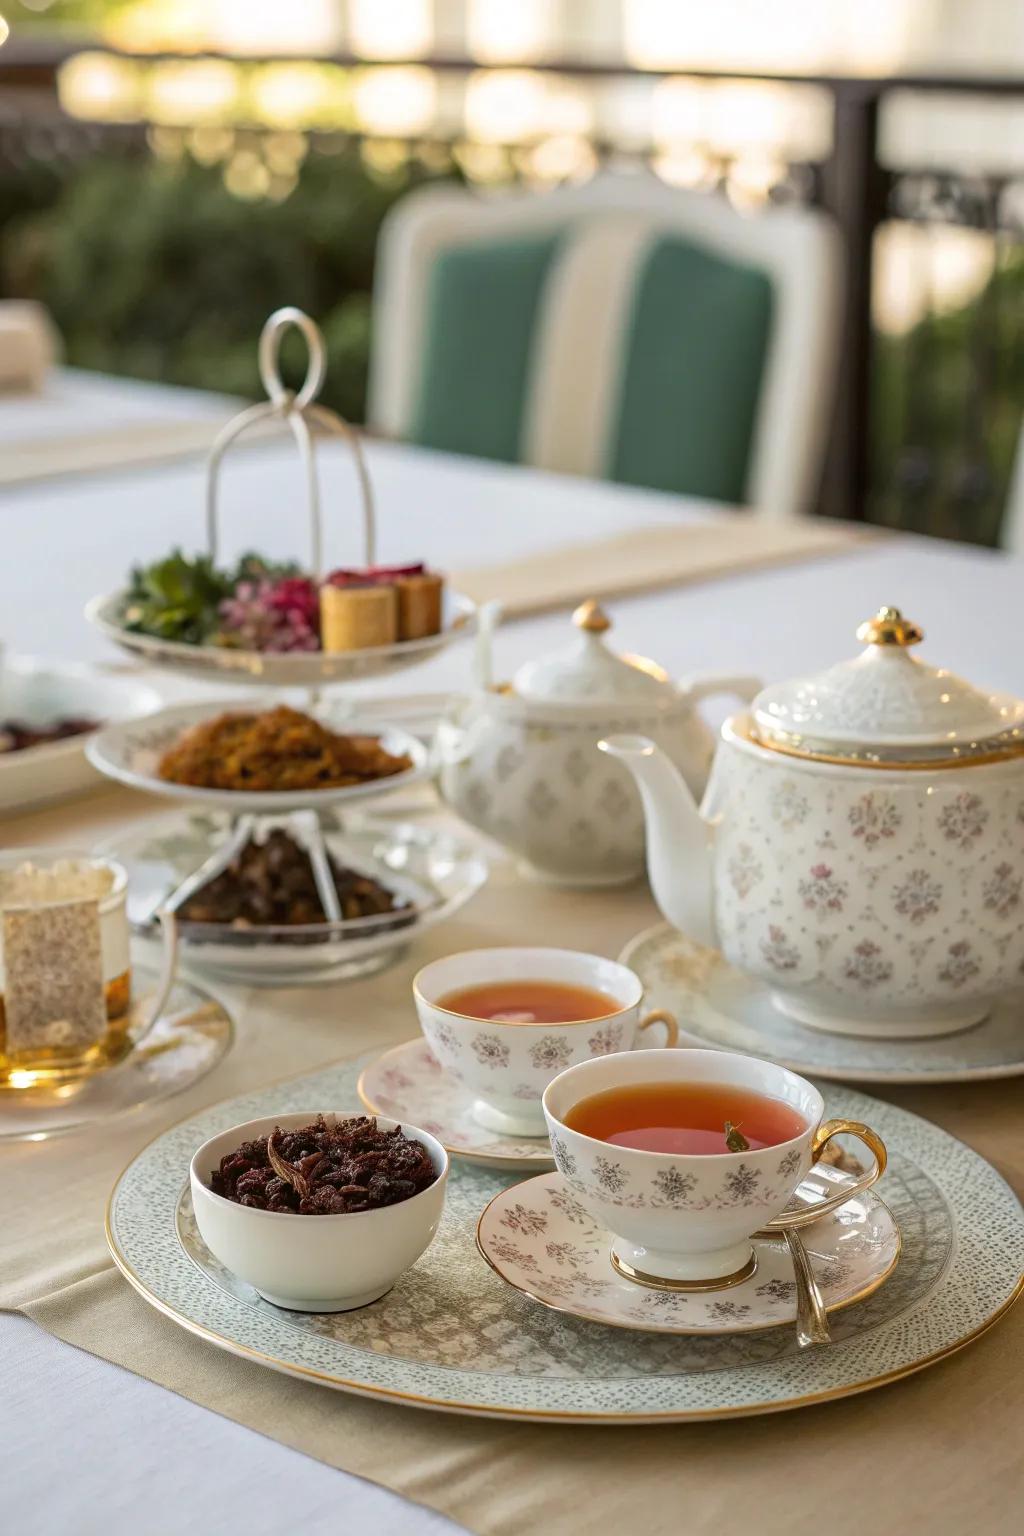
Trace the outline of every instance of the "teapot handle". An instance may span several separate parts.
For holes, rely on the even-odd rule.
[[[719,694],[730,694],[749,704],[764,687],[763,680],[748,674],[714,673],[687,676],[679,680],[677,687],[680,694],[688,703],[696,704],[706,698]]]

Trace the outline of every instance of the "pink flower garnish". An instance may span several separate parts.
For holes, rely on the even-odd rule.
[[[230,647],[267,652],[305,652],[319,650],[319,600],[316,585],[307,578],[288,577],[277,581],[240,581],[233,596],[222,601],[219,611],[221,622],[219,643]]]

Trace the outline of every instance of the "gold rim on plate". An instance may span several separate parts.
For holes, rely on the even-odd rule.
[[[141,1155],[174,1127],[168,1127],[151,1137],[124,1166],[113,1186],[105,1209],[104,1228],[108,1248],[115,1264],[130,1285],[147,1303],[190,1333],[238,1357],[254,1360],[281,1374],[319,1382],[335,1390],[344,1390],[369,1399],[405,1403],[460,1415],[539,1422],[614,1425],[638,1425],[646,1423],[699,1422],[753,1417],[783,1412],[854,1396],[912,1375],[955,1354],[988,1332],[1024,1294],[1024,1274],[1020,1277],[1010,1295],[983,1323],[952,1343],[906,1365],[852,1384],[775,1402],[708,1410],[670,1410],[655,1414],[593,1413],[523,1408],[498,1405],[460,1404],[436,1397],[371,1386],[309,1367],[288,1362],[241,1344],[192,1319],[155,1294],[139,1276],[117,1244],[112,1229],[113,1204],[122,1180]],[[271,1088],[308,1077],[308,1071],[287,1076],[265,1086]],[[231,1095],[206,1108],[207,1112],[233,1102],[239,1095]]]

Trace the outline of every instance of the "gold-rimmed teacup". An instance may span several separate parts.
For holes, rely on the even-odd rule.
[[[643,1012],[643,984],[634,972],[617,962],[582,952],[540,947],[498,947],[450,955],[424,966],[413,980],[413,992],[421,1029],[441,1067],[461,1082],[474,1099],[473,1118],[489,1129],[513,1136],[545,1136],[545,1122],[540,1099],[555,1075],[576,1063],[635,1048],[654,1024],[663,1025],[666,1045],[673,1046],[678,1035],[674,1018],[660,1010]],[[459,990],[513,980],[542,981],[604,993],[610,1000],[609,1012],[604,1016],[542,1024],[478,1018],[443,1006],[442,1000]]]
[[[869,1188],[886,1168],[886,1147],[869,1126],[846,1119],[823,1121],[824,1101],[814,1085],[786,1068],[757,1058],[716,1050],[682,1049],[652,1051],[578,1063],[559,1074],[545,1091],[543,1104],[555,1162],[579,1201],[612,1236],[610,1262],[623,1276],[655,1288],[709,1291],[740,1283],[754,1271],[751,1237],[761,1229],[803,1224],[802,1215],[791,1221],[785,1210],[800,1183],[835,1135],[855,1135],[870,1149],[874,1160],[870,1170],[846,1187],[841,1199],[817,1206],[818,1216]],[[705,1084],[735,1088],[781,1101],[797,1112],[802,1129],[787,1142],[735,1152],[677,1154],[636,1149],[597,1139],[572,1129],[566,1119],[577,1104],[593,1095],[617,1088],[663,1083]]]

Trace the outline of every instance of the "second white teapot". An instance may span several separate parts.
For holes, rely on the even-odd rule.
[[[600,737],[613,733],[641,733],[657,742],[695,795],[702,792],[714,747],[714,737],[694,707],[698,701],[716,692],[731,692],[748,701],[760,686],[755,678],[707,676],[674,684],[659,666],[643,658],[618,656],[606,643],[611,621],[594,600],[574,612],[575,633],[568,647],[521,666],[510,685],[482,686],[457,704],[440,725],[437,740],[440,792],[461,817],[515,853],[535,875],[560,883],[581,886],[613,885],[637,878],[644,869],[644,819],[639,796],[626,769],[597,750]]]

